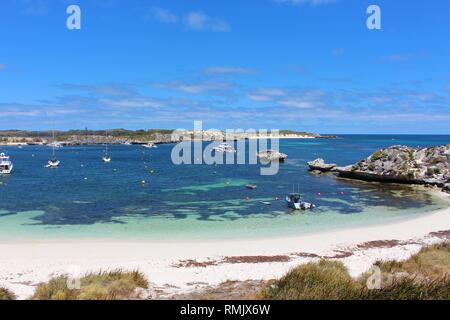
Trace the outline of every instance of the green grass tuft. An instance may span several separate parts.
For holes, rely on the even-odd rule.
[[[374,265],[379,267],[382,275],[381,288],[370,290],[366,285],[369,273],[363,275],[356,280],[351,278],[343,264],[339,262],[322,260],[318,263],[309,263],[298,267],[292,270],[279,280],[273,282],[260,291],[260,297],[264,299],[285,300],[348,300],[352,299],[357,300],[450,300],[450,244],[446,243],[425,248],[409,259],[401,262],[396,261],[378,262]]]
[[[270,285],[263,290],[261,294],[262,298],[266,299],[283,300],[316,300],[325,299],[329,300],[346,299],[354,299],[356,294],[360,288],[360,284],[352,279],[348,273],[344,265],[340,262],[334,261],[323,260],[317,263],[309,263],[298,267],[292,270],[279,280]]]
[[[88,273],[79,280],[80,285],[79,289],[71,289],[75,286],[67,285],[76,283],[70,280],[68,276],[61,276],[53,278],[47,283],[39,285],[32,298],[34,300],[125,300],[138,298],[136,295],[136,289],[140,288],[147,289],[149,284],[143,274],[137,271],[127,272],[118,270],[107,272],[101,271],[97,273]]]
[[[16,298],[16,296],[9,290],[5,288],[0,287],[0,300],[15,300]]]

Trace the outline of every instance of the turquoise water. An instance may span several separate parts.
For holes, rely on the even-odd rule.
[[[335,140],[282,140],[279,148],[290,156],[276,176],[260,176],[260,165],[173,165],[170,156],[173,145],[162,145],[156,149],[147,149],[137,146],[112,146],[111,151],[113,161],[107,165],[101,162],[102,148],[94,146],[68,147],[56,150],[63,166],[54,170],[45,169],[44,165],[51,153],[47,147],[29,146],[21,149],[14,147],[0,148],[11,156],[15,166],[13,175],[0,178],[0,240],[38,240],[90,238],[101,239],[137,239],[160,240],[185,239],[214,239],[295,235],[324,230],[382,223],[420,216],[426,211],[438,209],[448,205],[426,193],[407,186],[399,186],[343,180],[330,176],[314,176],[306,171],[306,161],[320,157],[340,165],[350,164],[368,156],[376,149],[396,144],[415,146],[450,144],[450,136],[343,136]],[[304,199],[315,203],[318,207],[314,211],[294,212],[287,209],[283,200],[286,194],[292,191],[293,187],[299,188]],[[244,187],[249,183],[258,184],[257,190],[249,190]],[[260,203],[270,200],[271,206]],[[140,180],[146,180],[145,186],[141,186]],[[274,201],[277,196],[282,201]]]

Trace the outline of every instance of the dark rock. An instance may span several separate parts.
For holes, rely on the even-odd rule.
[[[328,172],[336,168],[336,164],[326,164],[323,159],[319,159],[321,158],[315,160],[307,163],[309,167],[310,171],[317,171],[324,172]]]

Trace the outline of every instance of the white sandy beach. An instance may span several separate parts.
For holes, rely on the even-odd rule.
[[[349,269],[352,276],[356,276],[368,270],[377,259],[406,259],[425,245],[443,241],[444,237],[429,233],[450,230],[450,207],[414,219],[382,225],[304,235],[293,237],[270,239],[192,242],[169,242],[91,241],[25,242],[0,243],[0,285],[9,288],[22,300],[30,296],[38,283],[48,280],[51,276],[63,274],[79,275],[89,271],[107,270],[119,268],[127,270],[137,269],[146,274],[154,289],[162,289],[165,293],[189,291],[207,285],[215,285],[227,280],[257,280],[278,278],[295,266],[318,258],[308,256],[304,254],[315,254],[319,256],[334,257],[341,259]],[[222,261],[225,257],[260,256],[274,257],[279,255],[289,256],[289,262],[228,263]],[[363,248],[357,246],[364,243],[380,240],[397,240],[401,242],[394,246],[371,246]],[[183,260],[208,261],[212,264],[205,267],[177,266]],[[449,199],[449,195],[442,193],[442,197]]]

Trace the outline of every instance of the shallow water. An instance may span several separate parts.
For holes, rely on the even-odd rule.
[[[447,205],[424,192],[410,187],[342,180],[330,175],[315,176],[307,172],[306,162],[319,157],[342,166],[369,156],[376,149],[396,144],[419,146],[450,144],[450,136],[344,136],[333,140],[313,140],[289,139],[280,141],[280,149],[289,155],[286,163],[281,164],[279,173],[274,176],[260,176],[260,165],[173,165],[170,156],[173,145],[162,145],[156,149],[147,149],[137,146],[111,146],[112,163],[101,163],[102,147],[68,147],[56,150],[62,165],[57,169],[45,169],[44,165],[52,152],[49,148],[40,146],[18,147],[2,147],[11,157],[15,165],[13,176],[0,178],[0,238],[5,240],[79,238],[150,239],[154,240],[253,237],[262,237],[299,234],[316,231],[381,223],[418,216],[427,211],[441,208]],[[319,206],[314,210],[306,212],[293,212],[287,209],[283,198],[294,189],[298,188],[304,198]],[[257,190],[245,189],[247,183],[258,184]],[[270,200],[271,206],[260,203]],[[280,197],[282,201],[274,201],[275,197]],[[142,180],[146,181],[145,187],[140,184]]]

